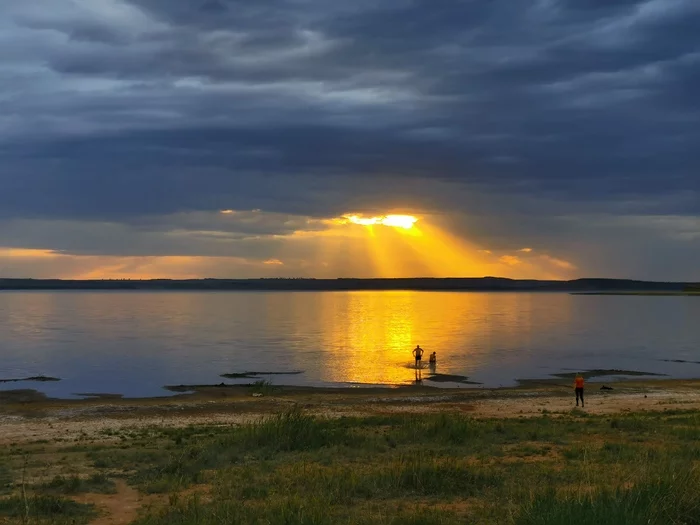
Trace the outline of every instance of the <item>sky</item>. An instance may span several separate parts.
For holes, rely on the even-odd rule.
[[[663,280],[700,280],[700,6],[698,0],[399,0],[336,2],[317,0],[5,0],[0,3],[0,277],[116,278],[501,276],[519,278],[622,277]],[[413,228],[357,224],[347,217],[379,218],[394,214],[415,216]]]

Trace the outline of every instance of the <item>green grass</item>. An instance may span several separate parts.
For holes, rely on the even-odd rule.
[[[66,498],[48,495],[33,495],[26,498],[18,495],[0,499],[0,516],[11,518],[20,518],[23,523],[32,522],[44,522],[60,524],[67,523],[77,524],[88,523],[96,514],[94,507],[90,505],[81,504]]]
[[[269,380],[258,379],[251,384],[252,389],[254,393],[261,394],[264,396],[268,396],[274,393],[275,389],[271,381]]]
[[[63,448],[55,444],[65,465],[75,468],[82,462],[88,473],[100,468],[99,476],[60,477],[44,485],[31,487],[37,498],[59,498],[45,501],[68,501],[58,497],[83,492],[108,491],[109,480],[121,477],[143,493],[168,493],[167,502],[143,512],[136,525],[240,523],[249,524],[378,524],[451,525],[460,523],[520,525],[595,524],[700,525],[700,478],[700,443],[697,439],[700,411],[675,411],[616,415],[612,418],[576,412],[544,415],[535,418],[475,419],[461,413],[395,414],[367,417],[317,418],[296,407],[244,426],[214,425],[171,429],[153,428],[104,433],[113,440],[99,443],[83,442],[79,447]],[[52,444],[9,449],[0,464],[6,466],[7,478],[17,484],[22,457],[41,450],[42,460],[30,461],[39,470],[46,468],[45,454]],[[10,483],[9,515],[18,523],[18,488]],[[56,514],[61,519],[83,507]]]
[[[522,512],[516,521],[516,525],[567,525],[573,523],[580,525],[668,525],[672,524],[694,525],[700,523],[700,493],[698,489],[700,479],[697,475],[686,470],[682,470],[674,475],[665,475],[657,479],[642,482],[629,489],[604,489],[591,494],[571,494],[559,497],[553,487],[537,496]]]
[[[264,448],[275,451],[286,451],[309,450],[320,448],[343,441],[346,437],[344,429],[330,421],[320,420],[305,414],[296,406],[289,411],[269,417],[260,422],[243,427],[238,432],[233,434],[233,438],[240,437],[240,443],[245,450],[254,450]]]
[[[283,452],[315,450],[348,441],[347,430],[333,422],[314,418],[303,413],[300,409],[295,407],[288,411],[268,417],[259,422],[241,427],[223,429],[210,429],[204,434],[194,429],[184,433],[174,433],[174,445],[168,449],[162,448],[149,452],[150,461],[137,463],[132,455],[134,451],[123,452],[122,467],[126,461],[135,471],[129,479],[146,493],[159,493],[168,492],[206,481],[206,472],[214,469],[227,467],[241,463],[252,457],[269,458]],[[121,459],[106,454],[95,461],[95,466],[117,467]],[[112,462],[105,464],[104,457],[110,457]]]
[[[10,467],[4,459],[0,461],[0,495],[9,493],[12,489],[12,485],[14,480],[12,471]]]
[[[692,463],[700,454],[687,440],[697,422],[696,415],[623,415],[613,419],[575,414],[553,417],[547,414],[535,419],[478,420],[458,414],[397,415],[331,420],[315,419],[296,409],[249,426],[211,434],[207,445],[198,440],[205,450],[220,450],[222,443],[239,454],[235,462],[210,461],[216,475],[198,479],[212,487],[211,498],[204,502],[198,498],[179,500],[160,512],[145,517],[141,523],[216,523],[217,516],[244,523],[465,523],[566,523],[578,512],[593,523],[608,512],[614,523],[631,523],[649,510],[650,502],[667,502],[672,493],[680,498],[664,508],[677,509],[679,519],[667,513],[671,523],[692,523],[682,509],[693,507],[699,484],[669,483],[668,463],[679,460],[677,474],[693,480]],[[551,516],[551,521],[533,521],[543,516]],[[460,507],[465,500],[476,504]],[[184,444],[193,437],[178,438]],[[444,506],[456,505],[457,511]]]
[[[84,493],[92,493],[111,494],[116,492],[115,482],[102,473],[96,473],[86,478],[75,475],[69,476],[57,476],[49,482],[42,485],[40,489],[48,493],[64,494],[69,495]]]
[[[216,525],[232,523],[239,524],[282,525],[456,525],[465,523],[456,518],[453,514],[440,509],[417,506],[396,510],[389,510],[376,507],[361,507],[347,515],[341,516],[328,507],[327,502],[321,499],[309,498],[303,500],[292,498],[257,507],[246,506],[234,501],[225,501],[215,506],[205,504],[198,498],[190,498],[179,506],[172,506],[137,520],[136,525]]]
[[[498,474],[479,467],[472,467],[451,457],[447,458],[435,458],[424,456],[418,452],[411,455],[399,457],[396,461],[383,466],[374,476],[379,494],[373,494],[377,496],[387,493],[400,497],[411,494],[418,496],[434,495],[439,496],[472,496],[482,491],[486,488],[502,484],[502,479]]]
[[[167,455],[167,451],[160,449],[150,449],[150,447],[138,447],[132,446],[126,449],[106,449],[103,447],[96,447],[91,452],[88,446],[84,447],[93,463],[94,467],[100,469],[112,469],[129,470],[138,468],[147,465],[151,465],[160,462]]]

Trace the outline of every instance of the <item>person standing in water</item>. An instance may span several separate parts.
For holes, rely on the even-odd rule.
[[[429,369],[431,374],[435,375],[436,373],[436,367],[437,361],[436,352],[434,352],[430,354],[429,359]]]
[[[579,398],[581,402],[581,406],[584,407],[584,377],[579,373],[575,376],[574,384],[576,399],[576,406],[580,405],[579,404]]]
[[[422,360],[422,356],[424,352],[424,351],[418,344],[415,349],[413,351],[413,355],[415,359],[415,368],[419,370]]]

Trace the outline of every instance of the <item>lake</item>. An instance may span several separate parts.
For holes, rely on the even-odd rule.
[[[619,369],[663,373],[679,378],[700,377],[700,364],[666,362],[662,359],[700,361],[700,299],[696,297],[586,296],[552,293],[378,292],[62,292],[0,292],[0,379],[46,375],[63,379],[54,383],[4,383],[0,389],[34,388],[53,396],[70,397],[77,393],[116,393],[131,397],[166,395],[163,385],[233,383],[220,374],[249,371],[280,372],[302,371],[296,375],[262,376],[276,384],[335,385],[409,384],[415,379],[411,351],[417,344],[438,355],[438,373],[463,375],[487,387],[514,385],[519,378],[545,378],[556,372],[593,369]]]

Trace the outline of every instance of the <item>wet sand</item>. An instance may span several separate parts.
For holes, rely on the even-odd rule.
[[[0,392],[0,445],[6,445],[58,439],[68,442],[84,439],[98,439],[110,430],[150,427],[179,427],[204,424],[222,425],[249,422],[298,404],[311,413],[325,417],[362,416],[392,413],[432,413],[436,411],[464,412],[478,418],[533,417],[545,412],[554,415],[576,410],[573,389],[556,382],[525,382],[521,387],[493,389],[452,389],[417,386],[394,388],[317,388],[277,387],[259,397],[253,397],[253,389],[245,386],[202,386],[192,393],[169,397],[141,399],[124,399],[114,396],[92,394],[90,398],[79,400],[52,400],[31,390]],[[600,390],[601,383],[588,383],[586,390],[586,412],[594,414],[612,414],[628,412],[700,409],[700,380],[643,379],[609,383],[613,390]]]

